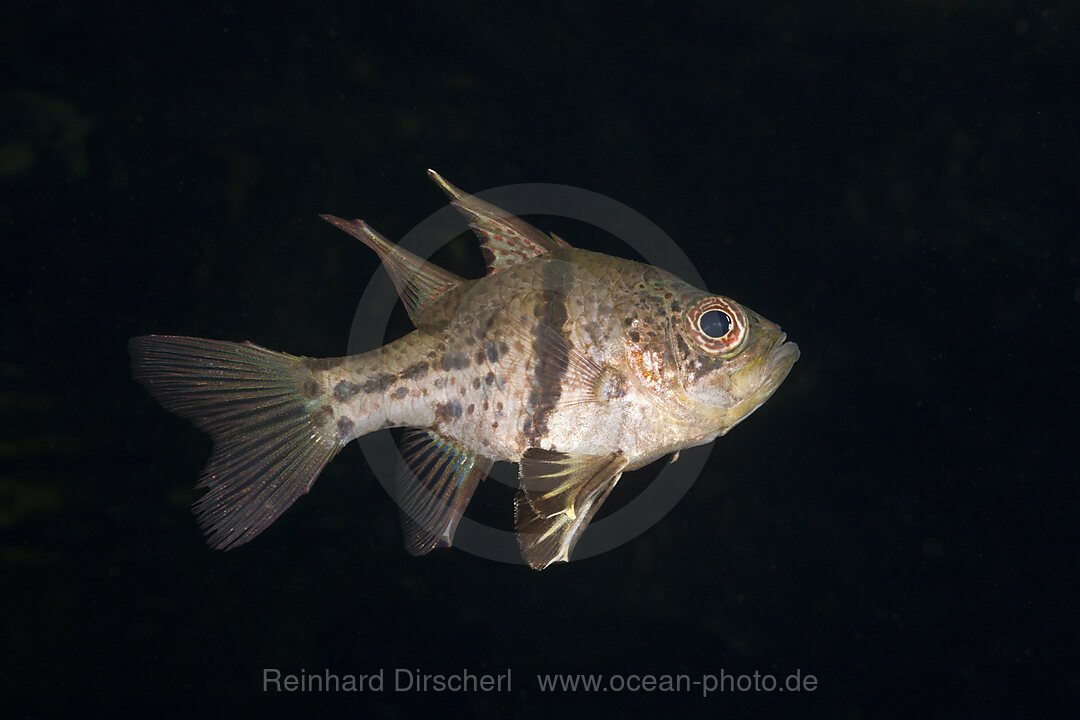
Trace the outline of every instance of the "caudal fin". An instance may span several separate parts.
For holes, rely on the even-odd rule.
[[[228,549],[248,542],[280,516],[299,496],[307,492],[325,465],[341,447],[329,421],[330,409],[318,400],[318,384],[302,358],[272,351],[250,343],[238,343],[172,336],[141,336],[130,340],[134,377],[169,410],[190,420],[213,437],[213,452],[198,486],[209,491],[195,503],[195,512],[212,548]]]

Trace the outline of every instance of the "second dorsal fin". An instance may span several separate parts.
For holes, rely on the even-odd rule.
[[[490,275],[504,269],[561,247],[569,247],[568,243],[559,238],[544,233],[517,217],[497,207],[464,192],[448,182],[433,170],[428,169],[428,174],[451,199],[453,206],[463,214],[479,239],[481,249]]]
[[[464,279],[392,243],[361,220],[347,221],[329,214],[321,214],[320,218],[355,237],[376,252],[385,266],[412,321],[416,324],[426,308],[437,298],[461,284]]]

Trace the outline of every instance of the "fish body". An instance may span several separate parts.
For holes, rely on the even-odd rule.
[[[322,216],[374,249],[385,263],[417,330],[370,352],[341,358],[313,359],[273,352],[254,345],[165,336],[147,336],[131,340],[135,376],[168,408],[192,420],[215,438],[214,451],[201,484],[209,490],[195,506],[212,545],[226,549],[249,541],[306,491],[328,461],[349,441],[381,428],[408,427],[401,447],[406,466],[397,482],[407,549],[416,554],[452,544],[454,532],[476,486],[496,460],[519,462],[521,487],[515,500],[515,524],[524,559],[537,570],[566,559],[623,472],[642,467],[667,454],[713,441],[755,410],[777,389],[800,354],[778,327],[733,300],[705,292],[656,267],[575,248],[458,189],[431,172],[479,236],[489,271],[484,278],[466,281],[395,246],[364,223]]]

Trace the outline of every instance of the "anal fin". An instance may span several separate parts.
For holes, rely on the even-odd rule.
[[[515,499],[515,526],[523,557],[533,569],[541,570],[555,562],[568,562],[570,554],[589,523],[615,486],[628,461],[620,451],[604,456],[573,455],[533,447],[524,452],[520,464],[521,487]]]
[[[398,473],[396,501],[399,507],[406,549],[413,555],[422,555],[440,547],[450,547],[459,522],[478,484],[490,471],[493,461],[471,452],[455,442],[429,431],[408,429],[400,447],[405,464]]]

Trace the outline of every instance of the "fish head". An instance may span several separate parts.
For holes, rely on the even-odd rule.
[[[800,354],[798,346],[789,340],[779,326],[730,298],[702,294],[690,298],[685,310],[672,318],[674,341],[673,353],[680,371],[681,392],[707,437],[722,435],[757,409],[773,394],[787,376]]]

